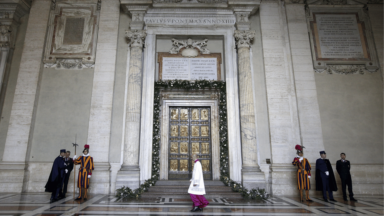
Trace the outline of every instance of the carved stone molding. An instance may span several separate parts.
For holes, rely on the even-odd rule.
[[[76,66],[69,66],[70,64],[76,64],[72,61],[75,59],[82,61],[82,65],[93,65],[95,61],[97,38],[99,14],[98,5],[98,1],[63,1],[53,0],[51,4],[51,11],[48,27],[46,43],[43,62],[48,68],[52,65],[56,65],[61,68],[65,68],[64,64],[66,64],[71,68]],[[62,62],[62,59],[69,59],[69,62]]]
[[[222,3],[227,1],[223,0],[196,0],[200,3],[206,3],[210,4],[217,3]]]
[[[255,38],[256,32],[252,30],[243,31],[237,30],[236,30],[234,34],[235,40],[236,40],[236,44],[238,48],[242,48],[247,47],[245,48],[250,48],[251,44],[251,41]]]
[[[130,24],[130,29],[133,30],[142,30],[144,27],[144,17],[149,7],[149,5],[126,5],[125,9],[126,9],[127,12],[131,14],[132,20]]]
[[[319,73],[326,72],[329,74],[335,74],[333,73],[346,75],[351,74],[362,74],[362,75],[368,72],[371,73],[372,73],[372,71],[368,71],[365,66],[366,65],[326,65],[328,66],[324,69],[316,69],[315,71]]]
[[[154,3],[179,3],[183,1],[184,0],[153,0]]]
[[[1,25],[0,23],[0,47],[9,47],[10,45],[11,30],[11,26],[9,25]]]
[[[46,68],[67,69],[78,70],[80,69],[87,68],[94,68],[94,64],[90,63],[91,64],[83,63],[82,59],[56,59],[56,62],[52,63],[45,63],[44,66]]]
[[[130,40],[131,41],[130,46],[133,47],[143,47],[145,40],[146,35],[146,31],[144,30],[130,30],[125,32],[127,36]]]
[[[357,74],[355,73],[363,74],[367,72],[376,72],[380,68],[372,32],[372,28],[369,16],[363,5],[350,5],[347,7],[335,7],[327,5],[307,5],[306,9],[307,25],[309,30],[313,67],[316,72],[321,72],[326,71],[330,74]],[[326,31],[332,30],[332,25],[342,25],[348,25],[348,34],[349,40],[355,40],[360,42],[352,45],[347,43],[347,45],[338,43],[339,38],[344,38],[343,34],[347,30],[341,29],[341,33],[334,34],[333,38],[324,36]],[[331,25],[322,19],[326,16],[335,18]],[[340,20],[350,20],[350,21],[342,23]],[[340,49],[337,47],[344,47],[346,48]],[[337,49],[337,53],[332,52]],[[318,28],[322,25],[322,29]]]
[[[27,0],[14,0],[12,1],[0,1],[0,47],[5,47],[14,48],[14,45],[16,38],[17,31],[20,24],[20,18],[29,12],[31,2]]]
[[[183,56],[188,57],[194,57],[198,55],[198,53],[195,53],[193,50],[197,49],[198,50],[202,53],[200,54],[210,54],[210,51],[205,47],[207,47],[208,39],[206,39],[202,41],[194,41],[191,39],[186,40],[188,41],[183,41],[175,39],[172,39],[172,47],[169,53],[174,54],[178,54],[181,49],[185,48],[182,53]]]
[[[374,2],[381,1],[381,2],[384,0],[306,0],[302,2],[308,5],[353,5],[369,3],[369,1],[376,1]],[[293,1],[300,1],[298,0],[289,0],[293,2],[291,3],[297,3]]]
[[[384,1],[382,0],[368,0],[367,4],[383,4]]]

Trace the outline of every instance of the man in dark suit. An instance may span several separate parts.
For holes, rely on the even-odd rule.
[[[323,193],[323,197],[325,202],[328,202],[327,196],[327,192],[328,190],[329,200],[335,202],[337,201],[335,200],[334,200],[332,191],[337,191],[337,187],[332,167],[328,159],[326,159],[326,155],[325,151],[320,151],[321,158],[317,159],[316,164],[316,190],[318,191],[322,191]]]
[[[358,200],[354,199],[352,189],[352,183],[350,171],[350,163],[347,159],[346,161],[346,157],[345,153],[342,153],[340,154],[341,160],[338,160],[336,164],[336,169],[340,177],[342,183],[342,187],[343,197],[344,201],[348,201],[347,198],[346,191],[346,187],[348,184],[348,188],[349,196],[351,201],[356,201]]]
[[[71,152],[69,151],[66,152],[66,158],[65,156],[64,160],[67,165],[67,167],[68,173],[65,174],[64,181],[64,186],[62,192],[60,194],[60,198],[64,198],[66,197],[67,187],[71,171],[73,170],[74,163],[72,158],[70,158],[70,156]]]
[[[64,161],[65,153],[66,153],[65,149],[61,149],[60,151],[60,155],[55,159],[52,167],[50,175],[47,182],[45,186],[46,190],[44,191],[48,192],[52,193],[50,201],[53,202],[59,200],[59,194],[61,191],[63,184],[65,175],[68,171],[66,167],[66,163]]]

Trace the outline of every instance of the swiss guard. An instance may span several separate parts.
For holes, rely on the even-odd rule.
[[[323,193],[323,198],[325,202],[328,202],[327,195],[327,190],[328,192],[329,200],[335,202],[336,202],[333,197],[333,192],[331,191],[337,191],[337,186],[333,170],[329,160],[327,159],[326,158],[326,152],[324,151],[320,151],[321,158],[317,159],[316,164],[316,190],[318,191],[322,191]]]
[[[93,159],[89,154],[89,146],[90,145],[86,144],[83,151],[83,155],[77,158],[76,154],[73,158],[75,166],[76,165],[80,164],[80,167],[78,176],[78,180],[79,196],[74,200],[87,200],[87,190],[89,187],[90,179],[92,175],[92,170],[94,170],[94,166]]]
[[[303,157],[303,148],[305,147],[296,144],[295,149],[297,150],[297,154],[292,163],[293,165],[297,167],[297,179],[298,189],[300,192],[300,201],[303,202],[303,190],[305,190],[306,196],[306,201],[311,202],[313,201],[309,198],[309,191],[311,188],[310,182],[311,174],[311,166],[308,160],[307,159]]]
[[[58,201],[59,199],[58,195],[63,185],[63,180],[64,182],[65,175],[68,171],[66,168],[66,164],[64,160],[65,154],[66,154],[66,150],[65,149],[61,149],[60,151],[60,155],[54,160],[50,175],[48,180],[45,186],[45,191],[47,192],[51,192],[52,194],[50,200],[52,202]]]

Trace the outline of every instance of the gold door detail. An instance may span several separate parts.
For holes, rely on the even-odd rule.
[[[201,120],[208,120],[208,110],[206,109],[202,109],[201,112]]]
[[[183,154],[188,154],[188,143],[187,142],[183,142],[179,145],[181,146],[180,149],[180,153]]]
[[[192,126],[192,136],[194,137],[198,137],[200,135],[199,130],[199,126]]]
[[[183,120],[188,120],[188,109],[181,109],[180,115],[180,119]]]
[[[180,126],[180,136],[185,137],[189,136],[188,135],[188,126]]]
[[[170,163],[170,170],[173,171],[178,171],[178,160],[171,160]]]
[[[180,171],[186,172],[190,171],[188,169],[188,160],[180,160]]]
[[[179,153],[178,148],[178,143],[176,142],[171,142],[171,153],[175,153],[175,154]]]
[[[205,137],[209,135],[209,131],[208,126],[201,126],[201,136],[204,136]]]
[[[199,120],[199,110],[197,109],[193,109],[192,112],[192,120]]]
[[[178,109],[171,109],[171,119],[174,120],[178,120]]]
[[[174,137],[178,136],[178,126],[176,125],[177,126],[173,125],[171,127],[171,136],[176,136]]]
[[[209,143],[201,143],[202,148],[201,153],[204,154],[209,154]]]
[[[212,160],[211,147],[212,149],[211,140],[211,112],[210,108],[202,107],[170,107],[169,114],[168,152],[169,150],[168,157],[168,179],[189,180],[192,176],[194,162],[191,157],[192,154],[197,154],[203,169],[203,175],[205,180],[212,180]]]
[[[199,143],[192,143],[192,154],[196,154],[194,153],[199,154],[200,153],[199,150]]]
[[[206,172],[210,171],[209,160],[201,160],[201,161],[203,172],[205,171]]]

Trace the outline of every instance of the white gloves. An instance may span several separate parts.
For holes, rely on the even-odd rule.
[[[301,162],[303,159],[303,157],[300,157],[299,161]]]
[[[325,173],[328,177],[329,176],[329,172],[327,171],[325,171]]]
[[[65,169],[65,173],[68,173],[68,171],[69,170]]]
[[[73,160],[76,160],[77,156],[78,155],[74,155]]]
[[[91,178],[91,175],[88,175],[88,178]]]
[[[308,176],[309,180],[311,177],[312,176]]]

